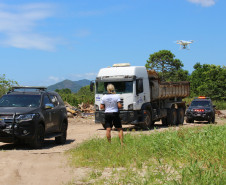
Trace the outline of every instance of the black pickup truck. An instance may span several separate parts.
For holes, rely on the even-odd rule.
[[[66,108],[60,96],[55,92],[51,92],[47,91],[45,87],[29,87],[13,87],[11,91],[4,95],[0,99],[0,142],[11,143],[28,143],[33,149],[42,148],[44,143],[44,138],[48,138],[55,137],[55,142],[58,144],[63,144],[66,142],[68,123]]]

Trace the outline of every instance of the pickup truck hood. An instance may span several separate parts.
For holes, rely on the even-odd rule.
[[[39,108],[35,107],[37,108],[25,107],[0,107],[0,114],[16,114],[14,113],[19,114],[24,114],[31,113],[35,112],[35,110]]]

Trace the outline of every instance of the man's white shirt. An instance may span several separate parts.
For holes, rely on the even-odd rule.
[[[120,96],[116,94],[108,94],[104,95],[101,99],[101,104],[104,104],[105,106],[105,112],[107,113],[114,112],[118,112],[118,104],[116,103],[120,102]]]

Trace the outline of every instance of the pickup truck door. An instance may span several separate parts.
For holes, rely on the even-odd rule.
[[[136,102],[136,106],[139,110],[145,101],[145,98],[143,84],[143,79],[137,79],[136,82],[136,96],[135,100]]]
[[[53,132],[54,130],[54,118],[53,120],[55,112],[54,106],[53,108],[45,108],[45,105],[49,104],[53,104],[52,103],[47,95],[44,95],[43,100],[43,115],[45,119],[45,127],[46,133]]]

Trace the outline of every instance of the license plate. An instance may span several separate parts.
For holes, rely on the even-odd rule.
[[[197,116],[201,116],[201,114],[197,114]]]

